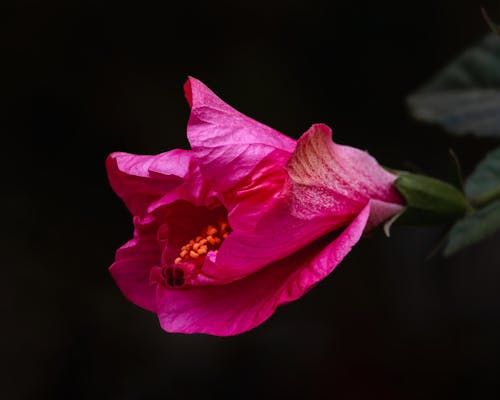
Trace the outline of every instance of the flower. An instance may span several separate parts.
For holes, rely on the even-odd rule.
[[[106,162],[110,183],[134,216],[134,237],[118,250],[110,271],[121,291],[132,302],[157,314],[162,328],[169,332],[202,333],[223,336],[239,334],[255,327],[269,318],[278,306],[297,299],[325,277],[337,266],[363,234],[400,211],[402,200],[393,188],[394,175],[386,171],[366,152],[331,142],[331,129],[322,124],[314,125],[296,141],[240,113],[225,103],[197,79],[189,78],[185,86],[185,92],[191,111],[187,132],[192,151],[177,149],[154,156],[112,153]]]

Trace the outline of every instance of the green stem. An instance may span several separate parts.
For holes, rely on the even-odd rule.
[[[481,208],[491,203],[496,200],[500,200],[500,187],[499,187],[492,190],[477,198],[473,199],[471,199],[471,203],[476,207]]]

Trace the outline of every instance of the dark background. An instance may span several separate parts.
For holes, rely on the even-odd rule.
[[[335,141],[366,149],[384,164],[398,168],[414,167],[443,179],[448,175],[447,147],[455,148],[467,172],[495,143],[470,137],[454,138],[435,128],[410,121],[403,99],[466,46],[473,44],[489,30],[480,15],[478,1],[440,0],[391,3],[347,1],[282,1],[164,2],[162,7],[145,2],[4,0],[1,7],[2,82],[2,238],[1,319],[2,365],[1,399],[191,399],[320,398],[345,399],[500,398],[500,253],[498,235],[447,260],[439,257],[424,261],[442,232],[440,228],[395,228],[389,241],[379,232],[360,242],[332,275],[299,301],[279,309],[269,321],[249,333],[230,338],[168,334],[161,330],[155,316],[125,301],[107,272],[116,248],[129,239],[132,229],[129,213],[108,186],[104,168],[105,156],[114,150],[152,154],[187,145],[185,129],[189,113],[181,88],[188,74],[199,78],[235,108],[297,139],[313,122],[325,122],[334,128]],[[493,18],[500,19],[499,3],[483,0]]]

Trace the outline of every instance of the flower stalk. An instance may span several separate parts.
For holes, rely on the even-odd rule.
[[[500,187],[499,187],[490,191],[479,197],[470,199],[471,204],[476,208],[483,208],[492,203],[495,201],[500,200]]]

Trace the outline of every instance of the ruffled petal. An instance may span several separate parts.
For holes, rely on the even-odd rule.
[[[162,328],[169,332],[192,333],[202,333],[220,336],[236,335],[254,328],[269,318],[279,305],[298,299],[312,287],[327,276],[342,260],[361,237],[370,214],[370,207],[368,203],[355,219],[330,243],[319,240],[289,257],[281,260],[245,278],[226,285],[189,288],[185,290],[172,290],[159,286],[158,291],[158,315]]]
[[[150,283],[150,272],[153,267],[159,265],[161,258],[161,250],[157,240],[155,229],[148,231],[144,231],[133,239],[117,250],[115,260],[109,269],[111,274],[121,291],[128,300],[137,305],[153,312],[157,312],[155,290],[155,286]]]
[[[185,93],[191,108],[191,113],[188,125],[188,136],[191,146],[202,166],[202,172],[218,191],[226,191],[247,177],[261,160],[276,150],[291,153],[295,146],[295,141],[273,129],[242,114],[225,103],[201,82],[190,77],[185,85]]]
[[[106,166],[109,180],[113,189],[124,202],[133,215],[142,215],[151,203],[181,184],[190,171],[190,166],[193,161],[193,154],[189,151],[177,149],[154,156],[129,154],[121,152],[116,152],[109,155],[106,161]]]

